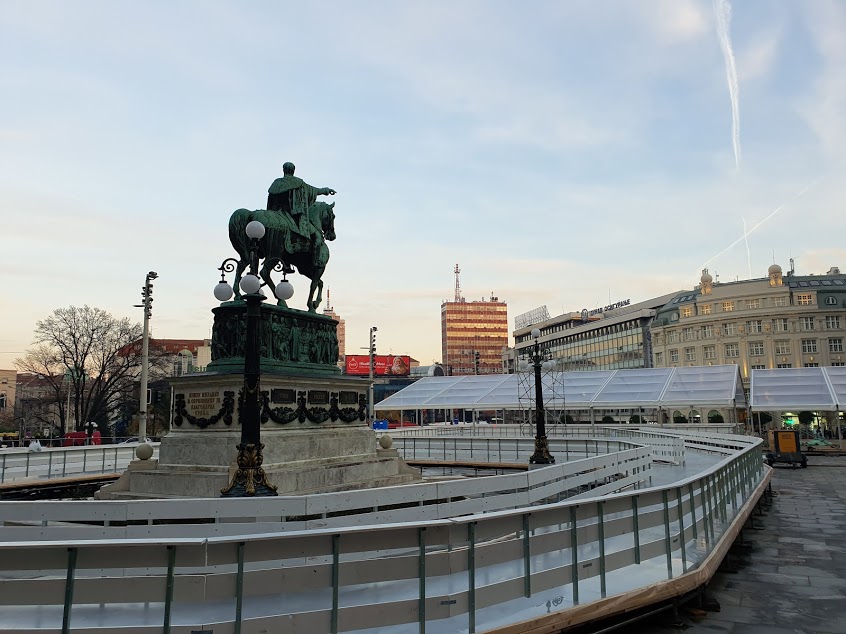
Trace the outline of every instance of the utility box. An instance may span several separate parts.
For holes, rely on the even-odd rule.
[[[766,454],[765,459],[768,465],[771,466],[776,463],[785,463],[789,464],[795,469],[797,465],[803,468],[807,468],[807,458],[800,450],[800,445],[799,432],[791,430],[769,430],[769,436],[770,446],[772,450]]]

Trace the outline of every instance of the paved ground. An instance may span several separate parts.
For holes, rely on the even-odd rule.
[[[846,457],[811,457],[806,470],[776,466],[772,488],[776,495],[766,516],[757,520],[764,530],[744,530],[745,541],[753,543],[750,555],[734,554],[710,583],[708,594],[720,603],[720,611],[697,615],[688,609],[680,612],[684,625],[671,625],[672,618],[665,616],[625,629],[628,634],[668,634],[679,632],[690,634],[736,633],[741,634],[846,634]]]

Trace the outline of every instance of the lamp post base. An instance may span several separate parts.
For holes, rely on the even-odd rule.
[[[269,483],[261,465],[263,461],[262,454],[263,444],[242,443],[237,446],[238,452],[237,463],[238,467],[229,485],[221,490],[221,497],[237,497],[274,496],[278,495],[276,486]]]
[[[555,463],[555,458],[549,453],[548,442],[546,436],[539,436],[535,438],[535,450],[529,461],[532,464],[546,465]]]

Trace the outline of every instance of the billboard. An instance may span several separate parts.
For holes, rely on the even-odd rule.
[[[374,376],[408,376],[410,373],[410,356],[406,355],[374,355]],[[345,370],[347,375],[360,375],[365,376],[369,375],[369,355],[346,355],[345,364]]]

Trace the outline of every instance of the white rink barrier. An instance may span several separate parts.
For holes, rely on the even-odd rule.
[[[59,448],[45,448],[38,452],[30,451],[26,448],[7,449],[0,451],[0,484],[24,480],[45,480],[85,475],[121,473],[135,457],[136,444],[101,445]],[[159,443],[152,443],[155,458],[157,458]]]
[[[393,438],[394,447],[400,450],[403,458],[407,460],[427,459],[448,461],[509,462],[527,464],[534,450],[534,440],[514,437],[494,438],[486,436],[444,436],[436,437],[428,435],[420,437],[405,433]],[[591,438],[548,438],[549,448],[558,461],[568,461],[590,456],[609,453],[616,450],[618,440],[629,440],[640,446],[649,446],[654,460],[676,464],[684,464],[685,440],[675,435],[627,430],[627,434],[621,434],[619,439],[607,437]]]
[[[522,472],[497,476],[417,483],[391,487],[295,496],[229,499],[181,499],[29,502],[8,501],[0,503],[0,540],[39,540],[174,537],[189,537],[314,529],[327,527],[441,519],[464,515],[499,511],[541,504],[587,494],[596,495],[648,485],[652,461],[650,449],[622,441],[601,440],[596,446],[613,452]]]
[[[207,536],[0,542],[0,631],[33,633],[62,631],[87,634],[162,633],[189,634],[201,629],[217,634],[276,632],[421,632],[495,631],[504,626],[553,618],[562,611],[577,610],[609,597],[681,582],[724,550],[723,536],[730,540],[755,503],[771,473],[761,460],[759,438],[732,437],[728,439],[689,439],[723,455],[715,466],[669,485],[607,494],[599,489],[576,499],[490,512],[479,510],[447,518],[271,532],[254,523],[255,534],[213,536],[217,524],[206,525]],[[518,474],[529,488],[535,478],[547,481],[536,494],[555,500],[556,484],[547,480],[547,472],[563,475],[564,464]],[[267,500],[226,500],[237,514]],[[487,492],[501,476],[472,480]],[[641,452],[644,459],[651,460],[651,450],[641,447],[620,452]],[[147,510],[151,513],[166,501],[153,500]],[[173,501],[184,506],[216,501]],[[378,504],[391,503],[383,488]],[[609,455],[587,458],[591,461],[616,458]]]

